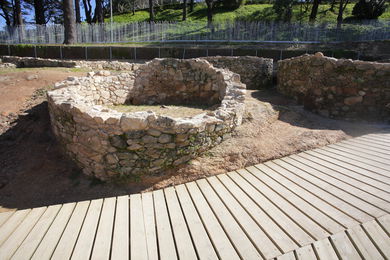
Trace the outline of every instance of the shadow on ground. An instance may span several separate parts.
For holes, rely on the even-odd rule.
[[[270,103],[275,110],[279,111],[279,120],[295,126],[310,129],[325,130],[340,130],[350,136],[355,137],[384,130],[390,130],[390,126],[386,124],[378,122],[369,122],[353,121],[330,119],[313,113],[305,109],[294,100],[286,97],[278,93],[274,87],[269,89],[261,90],[252,92],[251,96],[261,101]]]

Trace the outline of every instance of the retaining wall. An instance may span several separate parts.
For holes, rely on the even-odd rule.
[[[314,55],[305,55],[298,57],[284,60],[278,62],[278,70],[277,74],[278,84],[278,91],[283,94],[296,98],[306,108],[325,116],[336,118],[375,120],[390,122],[390,63],[382,63],[368,62],[345,59],[337,59],[326,57],[321,53],[317,53]]]

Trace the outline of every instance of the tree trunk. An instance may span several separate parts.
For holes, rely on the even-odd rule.
[[[187,0],[183,0],[183,15],[182,20],[185,21],[187,17]]]
[[[333,0],[331,4],[331,6],[329,10],[333,12],[334,10],[334,8],[336,4],[336,0]]]
[[[73,0],[64,0],[63,2],[64,22],[65,35],[64,44],[74,44],[76,41],[76,35],[75,16],[73,2]]]
[[[154,21],[154,9],[153,0],[149,0],[149,11],[150,19],[148,20],[153,21]]]
[[[19,26],[23,25],[23,21],[21,9],[21,1],[19,0],[15,0],[14,13],[14,24],[15,26]]]
[[[339,9],[337,19],[337,29],[340,29],[343,21],[343,13],[349,1],[350,0],[340,0]]]
[[[91,7],[90,0],[82,0],[85,12],[86,20],[88,24],[91,24],[92,22],[91,11]]]
[[[132,3],[132,15],[135,15],[135,0],[133,0]]]
[[[80,0],[75,0],[75,11],[76,19],[76,23],[81,23],[80,8]]]
[[[189,12],[193,12],[194,6],[194,0],[190,0],[190,5]]]
[[[104,17],[103,13],[102,0],[96,0],[95,14],[94,21],[98,23],[104,23]]]
[[[212,13],[213,5],[213,1],[211,0],[206,0],[207,10],[207,18],[208,26],[212,26],[211,25],[213,21],[213,11]]]
[[[34,0],[35,18],[36,24],[38,24],[42,25],[46,24],[45,13],[43,12],[45,12],[43,0]]]
[[[319,3],[320,5],[321,0],[314,0],[312,7],[311,13],[309,19],[310,22],[314,22],[316,19],[318,11]]]

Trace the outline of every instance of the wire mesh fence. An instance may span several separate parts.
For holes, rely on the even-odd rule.
[[[77,24],[77,43],[103,43],[146,42],[257,42],[311,42],[318,43],[352,41],[359,41],[382,40],[390,39],[390,21],[378,21],[364,22],[357,24],[344,24],[340,29],[334,24],[283,23],[277,23],[237,21],[233,22],[215,23],[209,26],[204,22],[143,22],[123,24],[124,23],[82,24]],[[27,25],[29,26],[6,28],[0,32],[0,43],[15,44],[62,44],[64,40],[64,25]]]

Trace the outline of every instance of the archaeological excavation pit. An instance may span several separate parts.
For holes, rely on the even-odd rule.
[[[67,153],[83,170],[85,174],[106,180],[122,177],[138,178],[145,175],[154,175],[163,173],[166,169],[178,166],[201,154],[230,136],[235,127],[241,124],[244,111],[245,84],[241,83],[239,75],[228,70],[218,69],[203,59],[180,60],[176,59],[155,59],[139,67],[138,71],[113,75],[103,72],[96,75],[91,74],[87,77],[75,78],[56,84],[56,88],[48,93],[49,109],[53,131]],[[182,111],[177,116],[153,111],[159,111],[163,108],[172,109],[172,106]],[[126,107],[131,108],[127,113]]]

